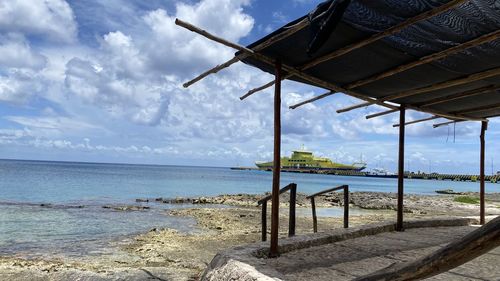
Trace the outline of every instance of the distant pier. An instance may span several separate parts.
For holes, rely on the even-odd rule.
[[[374,174],[367,172],[358,171],[340,170],[328,170],[314,169],[292,168],[282,168],[280,172],[299,173],[318,174],[322,174],[344,176],[374,177],[377,178],[397,178],[397,174]],[[403,177],[410,179],[438,180],[461,181],[465,181],[474,182],[479,181],[479,175],[450,174],[426,173],[412,173],[405,173]],[[500,179],[500,175],[485,175],[485,181],[493,183],[498,183]],[[232,170],[253,170],[270,171],[273,169],[261,169],[254,167],[231,167]]]

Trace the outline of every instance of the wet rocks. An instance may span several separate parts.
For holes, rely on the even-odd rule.
[[[129,205],[121,206],[104,205],[102,208],[107,209],[111,209],[117,211],[142,211],[150,209],[150,207],[146,206]]]

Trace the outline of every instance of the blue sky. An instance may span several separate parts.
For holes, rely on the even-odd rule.
[[[319,1],[297,0],[283,1],[237,0],[168,1],[164,0],[50,1],[6,0],[0,6],[0,158],[221,166],[252,165],[255,160],[267,160],[272,158],[272,88],[259,93],[242,102],[237,98],[244,93],[271,80],[271,76],[239,63],[186,89],[182,88],[182,83],[211,67],[232,57],[234,50],[216,44],[176,26],[173,21],[178,17],[230,40],[248,44],[311,10]],[[397,114],[366,120],[363,116],[381,110],[374,106],[336,115],[335,110],[358,101],[340,94],[294,110],[289,110],[287,106],[325,91],[293,82],[284,82],[283,87],[283,155],[303,145],[319,154],[340,162],[351,163],[359,160],[361,155],[370,167],[383,167],[395,172],[397,153],[397,129],[391,126],[399,120]],[[407,163],[412,170],[477,173],[479,164],[479,124],[469,122],[433,129],[431,121],[407,127]],[[491,120],[487,134],[487,173],[491,173],[491,161],[495,171],[500,170],[499,147],[494,141],[500,134],[500,121]],[[427,115],[409,111],[407,116],[408,121]]]

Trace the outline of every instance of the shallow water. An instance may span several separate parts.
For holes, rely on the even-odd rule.
[[[183,207],[178,205],[158,204],[149,204],[152,208],[146,211],[121,212],[102,208],[103,205],[135,205],[135,198],[164,198],[226,194],[231,193],[251,193],[255,194],[270,191],[272,174],[268,172],[231,170],[226,168],[109,164],[0,160],[0,255],[40,256],[96,254],[102,252],[111,241],[149,230],[154,227],[167,227],[184,231],[192,231],[195,227],[195,221],[189,218],[179,218],[165,215],[166,209]],[[393,179],[372,178],[306,174],[283,173],[281,177],[282,186],[293,181],[298,184],[298,192],[311,193],[342,184],[348,184],[351,191],[370,191],[393,192],[397,190],[397,181]],[[478,191],[479,183],[418,180],[405,180],[405,193],[432,194],[438,189],[453,189],[457,191]],[[319,216],[342,216],[342,209],[318,209]],[[487,192],[500,192],[500,184],[490,184],[486,183]],[[41,203],[53,205],[50,207],[41,207]],[[351,215],[355,215],[354,209]]]

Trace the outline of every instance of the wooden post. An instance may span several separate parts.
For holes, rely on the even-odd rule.
[[[269,257],[277,257],[279,254],[278,249],[279,215],[279,202],[280,180],[280,159],[281,137],[281,61],[277,60],[275,64],[275,84],[274,107],[274,148],[273,171],[272,197],[271,224],[271,236]]]
[[[317,231],[317,219],[316,212],[315,201],[314,197],[311,197],[312,214],[313,218],[313,232],[316,233]]]
[[[488,123],[484,121],[481,123],[480,146],[480,223],[482,226],[485,222],[485,132],[487,128]]]
[[[344,189],[344,228],[348,228],[349,222],[348,224],[349,218],[348,220],[349,214],[349,193],[348,186],[345,186]]]
[[[399,124],[401,124],[399,128],[399,144],[398,167],[398,199],[397,218],[396,231],[403,231],[403,207],[404,185],[404,155],[405,123],[405,106],[401,104],[400,109],[400,120]]]
[[[262,226],[262,231],[261,238],[262,236],[262,241],[266,241],[267,239],[267,201],[262,204],[261,222]]]
[[[295,235],[296,221],[296,191],[297,185],[294,183],[290,190],[290,198],[289,205],[290,203],[289,210],[289,232],[288,236],[290,237]]]

